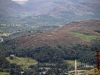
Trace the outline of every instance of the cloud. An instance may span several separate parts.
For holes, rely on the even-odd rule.
[[[25,2],[29,0],[11,0],[14,1],[25,1]]]
[[[28,1],[30,0],[11,0],[19,4],[23,4]]]

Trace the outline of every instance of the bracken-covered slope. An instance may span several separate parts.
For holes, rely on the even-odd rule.
[[[31,35],[25,36],[20,37],[13,41],[13,45],[18,48],[21,49],[30,49],[28,48],[34,49],[34,48],[43,46],[48,45],[54,47],[60,46],[67,47],[65,48],[71,47],[77,44],[82,44],[91,45],[91,42],[94,40],[100,40],[100,20],[88,20],[86,21],[75,21],[65,25],[65,26],[62,27],[56,30],[45,32],[35,34]]]

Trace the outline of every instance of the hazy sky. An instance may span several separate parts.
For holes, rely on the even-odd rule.
[[[84,2],[89,2],[96,3],[100,3],[100,0],[79,0],[77,1]],[[18,2],[16,3],[22,4],[30,0],[11,0],[16,2]],[[36,0],[34,0],[34,1],[35,1]],[[42,1],[43,0],[41,0],[41,1]],[[69,0],[69,1],[70,1],[71,0]]]
[[[77,1],[84,2],[91,2],[96,3],[100,3],[100,0],[79,0]]]

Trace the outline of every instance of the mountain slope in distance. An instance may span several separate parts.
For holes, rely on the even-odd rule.
[[[99,7],[100,9],[100,5],[99,1],[98,3],[91,2],[90,0],[87,2],[82,1],[78,0],[62,0],[64,1],[58,0],[30,0],[28,1],[24,4],[19,4],[13,1],[9,0],[0,0],[0,22],[3,23],[7,23],[8,25],[8,23],[12,24],[10,23],[19,24],[19,22],[21,26],[24,25],[28,24],[29,27],[29,25],[34,26],[45,26],[49,25],[49,26],[53,25],[60,26],[58,25],[66,24],[73,21],[80,20],[81,20],[100,19],[100,14],[99,14],[100,12]]]
[[[12,42],[14,46],[20,49],[29,49],[29,48],[33,49],[39,47],[41,47],[47,45],[54,47],[57,47],[58,45],[68,48],[66,47],[71,47],[77,44],[82,44],[91,45],[92,40],[100,40],[100,20],[89,20],[85,21],[75,21],[68,24],[67,24],[61,28],[57,29],[58,30],[49,31],[41,33],[39,33],[27,36],[23,36],[16,39]]]
[[[22,9],[21,5],[18,4],[10,0],[0,0],[0,15],[5,16],[15,16],[20,13],[21,9]]]
[[[95,14],[100,12],[99,10],[98,12],[99,6],[100,8],[100,4],[99,2],[97,3],[91,3],[91,1],[86,2],[82,1],[84,2],[77,0],[62,0],[64,1],[58,0],[49,0],[51,1],[45,0],[30,0],[26,2],[27,3],[21,5],[14,2],[14,1],[9,0],[5,1],[7,0],[1,0],[0,3],[0,12],[6,12],[10,14],[8,15],[12,15],[13,13],[13,16],[19,14],[21,15],[26,13],[32,15],[39,15],[43,14],[52,15],[56,14],[57,15],[66,14],[64,13],[70,12],[74,13],[74,14],[82,16],[83,15],[97,15]],[[95,6],[96,8],[96,9],[94,8]]]

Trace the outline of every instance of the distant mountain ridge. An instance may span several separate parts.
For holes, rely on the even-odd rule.
[[[15,15],[19,14],[22,9],[21,5],[18,4],[10,0],[0,0],[0,15],[5,16],[17,16]]]
[[[55,15],[61,15],[67,12],[71,13],[70,12],[76,15],[81,15],[79,16],[87,15],[91,15],[93,16],[97,13],[100,13],[99,9],[100,7],[100,3],[90,3],[92,2],[85,3],[81,3],[81,1],[77,0],[62,0],[64,1],[58,0],[49,0],[51,1],[45,0],[36,0],[38,1],[34,0],[30,0],[25,3],[26,4],[21,5],[14,2],[10,0],[1,0],[0,3],[0,13],[4,13],[5,12],[9,14],[7,15],[11,15],[13,14],[15,15],[20,14],[27,13],[31,15],[40,15],[42,14],[53,15],[57,14]],[[94,13],[95,11],[96,13]]]

